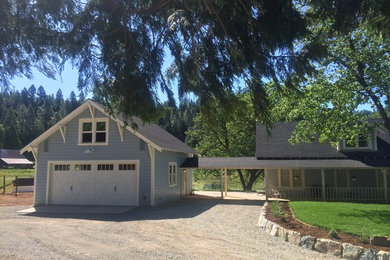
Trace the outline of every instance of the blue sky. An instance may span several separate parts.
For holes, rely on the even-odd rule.
[[[77,68],[72,68],[72,65],[70,63],[66,63],[64,70],[61,75],[57,75],[55,80],[47,77],[35,69],[32,70],[33,76],[32,80],[25,77],[18,77],[14,78],[11,82],[12,86],[11,87],[15,90],[21,91],[24,87],[28,88],[34,84],[36,88],[43,86],[47,94],[53,94],[55,95],[59,88],[62,91],[64,98],[68,98],[72,90],[78,97],[79,91],[77,87],[78,77],[78,73]],[[160,91],[158,91],[158,95],[161,102],[166,101],[167,99],[166,95]],[[174,84],[173,89],[177,102],[178,100],[178,95],[177,86]],[[91,97],[89,94],[88,98]]]

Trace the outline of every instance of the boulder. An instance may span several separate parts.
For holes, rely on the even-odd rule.
[[[341,251],[342,247],[341,243],[329,239],[325,239],[321,238],[319,239],[317,239],[317,241],[314,247],[315,250],[322,253],[327,253],[331,254],[335,256],[341,256]]]
[[[274,223],[270,221],[267,221],[266,225],[265,226],[265,231],[269,234],[271,231]]]
[[[259,220],[258,226],[261,228],[265,228],[266,225],[268,221],[266,218],[262,217],[260,217]]]
[[[389,237],[381,236],[371,236],[370,239],[370,244],[378,246],[389,247],[390,247],[390,239]]]
[[[376,254],[376,259],[379,260],[390,260],[390,252],[380,251]]]
[[[274,224],[271,230],[270,235],[273,236],[278,237],[279,235],[279,225],[275,224]]]
[[[288,230],[282,227],[279,227],[279,237],[284,241],[288,241]]]
[[[288,230],[287,233],[288,233],[287,236],[288,242],[291,243],[295,245],[299,245],[301,240],[302,235],[298,232],[290,230]]]
[[[299,245],[304,248],[312,250],[315,244],[316,244],[317,238],[316,238],[312,236],[306,235],[302,237],[301,236],[300,243]]]
[[[346,259],[359,259],[359,258],[365,250],[364,248],[359,246],[355,246],[349,243],[343,243],[342,246],[343,250],[343,254],[342,257]]]
[[[376,257],[376,252],[378,252],[374,249],[365,249],[364,251],[359,258],[359,260],[374,260]]]

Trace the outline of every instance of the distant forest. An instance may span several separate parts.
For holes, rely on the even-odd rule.
[[[33,84],[29,88],[25,88],[21,91],[4,91],[0,93],[0,148],[9,149],[19,149],[26,145],[49,128],[75,109],[85,101],[84,95],[77,97],[73,90],[68,98],[65,99],[60,88],[55,95],[48,95],[42,86],[36,88]],[[185,142],[185,133],[189,127],[193,125],[193,118],[198,114],[199,110],[197,103],[190,101],[184,101],[176,108],[170,108],[167,104],[163,106],[164,116],[156,123],[181,140]]]

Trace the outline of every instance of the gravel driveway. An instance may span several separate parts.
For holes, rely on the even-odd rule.
[[[24,207],[10,207],[0,208],[0,259],[155,259],[308,259],[332,259],[329,255],[321,254],[294,246],[266,234],[256,226],[261,207],[258,201],[183,200],[179,200],[159,207],[151,208],[137,208],[124,214],[112,216],[102,215],[19,215],[15,212]]]

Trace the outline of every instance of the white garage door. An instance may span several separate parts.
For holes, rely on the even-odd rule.
[[[49,204],[56,205],[105,205],[128,206],[138,206],[138,165],[135,161],[117,162],[102,161],[100,162],[92,162],[84,161],[82,162],[62,162],[50,163],[49,190]]]

